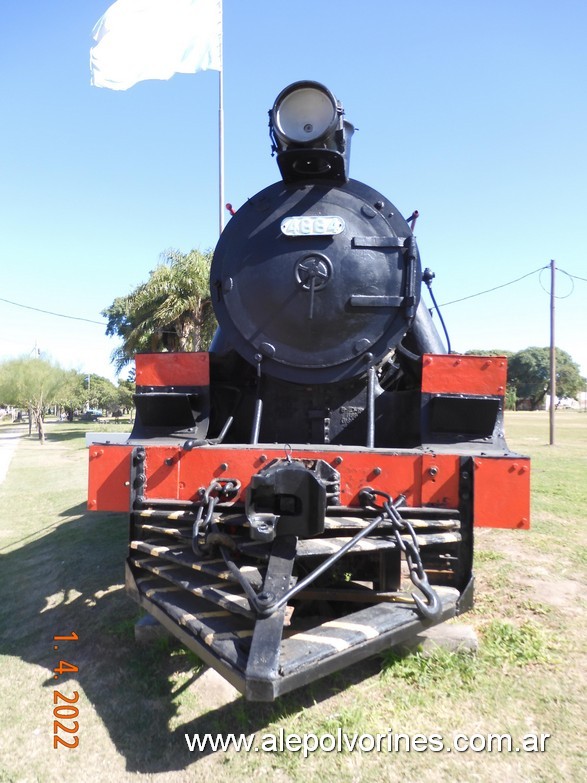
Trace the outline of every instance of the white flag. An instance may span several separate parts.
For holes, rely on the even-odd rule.
[[[97,44],[90,50],[91,85],[117,90],[126,90],[140,81],[151,79],[167,80],[175,73],[195,73],[201,70],[222,70],[222,0],[116,0],[94,26],[92,35]]]

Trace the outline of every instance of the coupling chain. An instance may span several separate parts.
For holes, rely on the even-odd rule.
[[[200,490],[201,498],[200,504],[197,511],[192,531],[192,549],[199,557],[204,555],[203,549],[207,547],[206,540],[211,527],[215,506],[223,499],[227,499],[237,493],[241,485],[238,479],[214,479],[207,488]],[[203,537],[203,542],[199,541],[200,537]]]
[[[375,496],[383,497],[383,510],[392,527],[393,535],[398,546],[404,554],[412,583],[424,594],[429,603],[424,603],[418,595],[412,594],[413,599],[420,612],[426,619],[435,620],[441,615],[442,606],[438,595],[431,585],[425,571],[420,553],[420,549],[415,531],[409,520],[403,519],[399,513],[398,508],[405,500],[405,495],[399,495],[394,503],[390,494],[370,488],[363,491],[362,496],[364,500],[376,508]],[[409,538],[402,536],[407,531]]]

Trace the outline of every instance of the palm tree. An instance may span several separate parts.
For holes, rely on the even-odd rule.
[[[106,335],[121,337],[123,343],[112,353],[112,360],[118,372],[133,359],[136,352],[179,351],[194,351],[206,349],[212,338],[216,325],[209,292],[209,271],[212,253],[193,250],[187,254],[168,249],[162,256],[161,262],[150,274],[149,280],[124,297],[117,297],[109,308],[105,309],[101,314],[108,319]]]

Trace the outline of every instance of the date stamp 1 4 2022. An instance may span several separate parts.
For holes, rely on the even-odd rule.
[[[76,719],[80,716],[77,704],[79,697],[79,692],[74,690],[70,697],[55,689],[53,693],[53,702],[54,706],[53,713],[53,748],[57,749],[62,747],[69,748],[76,748],[79,744],[79,723]],[[54,680],[58,680],[61,675],[79,672],[78,666],[62,658],[54,669]],[[78,634],[73,632],[68,635],[53,635],[54,644],[53,649],[56,651],[60,649],[60,643],[69,642],[75,642],[79,640]],[[64,737],[59,733],[63,731]]]

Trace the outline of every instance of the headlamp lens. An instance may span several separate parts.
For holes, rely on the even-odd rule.
[[[289,142],[305,144],[310,143],[322,138],[335,126],[337,119],[337,113],[336,106],[329,94],[315,87],[301,87],[286,94],[276,106],[274,112],[274,119],[276,132]]]

